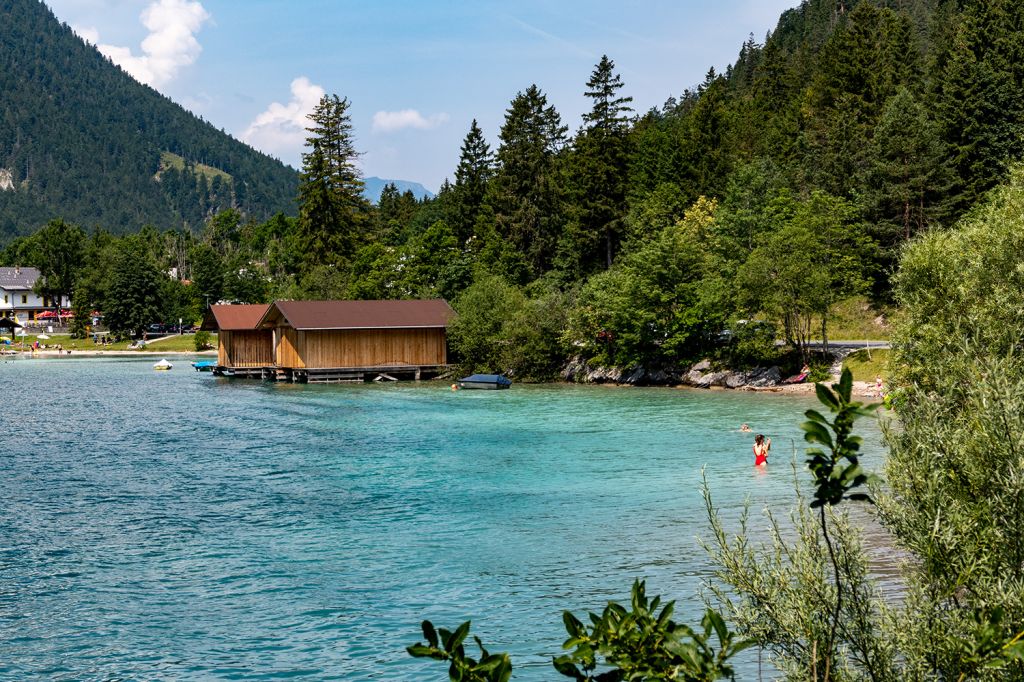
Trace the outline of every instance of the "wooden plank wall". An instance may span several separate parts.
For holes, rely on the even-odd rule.
[[[297,332],[286,328],[278,352],[279,365],[286,367],[323,368],[368,367],[394,364],[421,365],[434,365],[447,364],[445,329],[394,329]],[[291,361],[298,364],[284,364]]]
[[[220,364],[230,367],[265,367],[273,364],[271,331],[244,331],[222,332],[227,338],[221,337],[221,341],[218,356]]]
[[[304,333],[289,327],[277,327],[278,342],[278,346],[275,352],[276,363],[279,367],[296,368],[302,368],[306,366],[298,350],[300,338]]]
[[[232,332],[224,330],[219,330],[218,335],[218,365],[223,366],[228,366],[228,350],[230,346]]]

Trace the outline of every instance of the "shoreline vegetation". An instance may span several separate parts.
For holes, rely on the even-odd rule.
[[[767,508],[756,514],[748,503],[724,520],[705,478],[702,489],[710,532],[700,540],[714,567],[705,584],[708,610],[698,629],[671,622],[672,602],[659,612],[660,598],[648,599],[638,579],[630,605],[610,603],[602,614],[590,614],[590,626],[565,611],[568,653],[551,661],[557,672],[575,679],[711,680],[736,677],[729,659],[742,648],[757,647],[784,679],[820,682],[927,680],[1024,680],[1024,460],[1020,453],[1024,406],[1024,365],[1019,341],[1024,330],[1024,167],[1016,167],[1010,181],[953,230],[932,232],[911,244],[902,254],[894,293],[900,305],[889,362],[898,397],[891,402],[899,428],[883,427],[888,454],[879,474],[860,468],[861,438],[855,431],[856,419],[877,417],[877,406],[853,400],[853,372],[846,366],[838,383],[813,386],[823,410],[805,411],[806,466],[813,477],[810,487],[794,475],[794,505],[786,518]],[[470,632],[469,620],[450,633],[423,621],[424,643],[407,647],[409,655],[450,662],[450,680],[507,682],[513,663],[507,654],[488,652],[479,638],[480,660],[470,658],[461,644]],[[900,558],[901,597],[894,601],[880,589],[856,516],[863,510],[871,514],[887,532]]]

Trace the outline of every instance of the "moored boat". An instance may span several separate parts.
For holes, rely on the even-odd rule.
[[[458,387],[462,389],[477,389],[488,390],[509,389],[512,383],[506,376],[490,374],[475,374],[470,376],[463,378],[458,381]]]
[[[173,369],[173,364],[165,359],[162,359],[153,365],[153,369],[159,371],[165,371]]]
[[[217,361],[213,360],[203,360],[201,361],[193,362],[192,365],[197,372],[212,372],[217,365]]]

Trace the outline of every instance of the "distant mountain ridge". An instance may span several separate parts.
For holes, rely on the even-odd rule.
[[[367,199],[375,204],[378,203],[382,192],[388,184],[394,184],[400,193],[411,191],[416,198],[420,200],[427,198],[433,198],[435,195],[419,183],[411,181],[386,179],[371,176],[364,178],[364,189],[363,194]]]
[[[0,94],[0,244],[14,235],[30,232],[58,215],[89,228],[97,225],[118,233],[134,231],[148,223],[158,228],[200,227],[211,214],[234,207],[247,216],[261,221],[279,212],[295,215],[298,180],[297,171],[233,138],[146,85],[142,85],[77,36],[39,0],[0,0]]]

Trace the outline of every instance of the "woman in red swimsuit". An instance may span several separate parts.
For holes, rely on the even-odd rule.
[[[768,453],[771,446],[771,438],[766,439],[762,434],[758,434],[755,438],[755,442],[753,446],[753,450],[755,457],[755,466],[766,466],[767,464]]]

